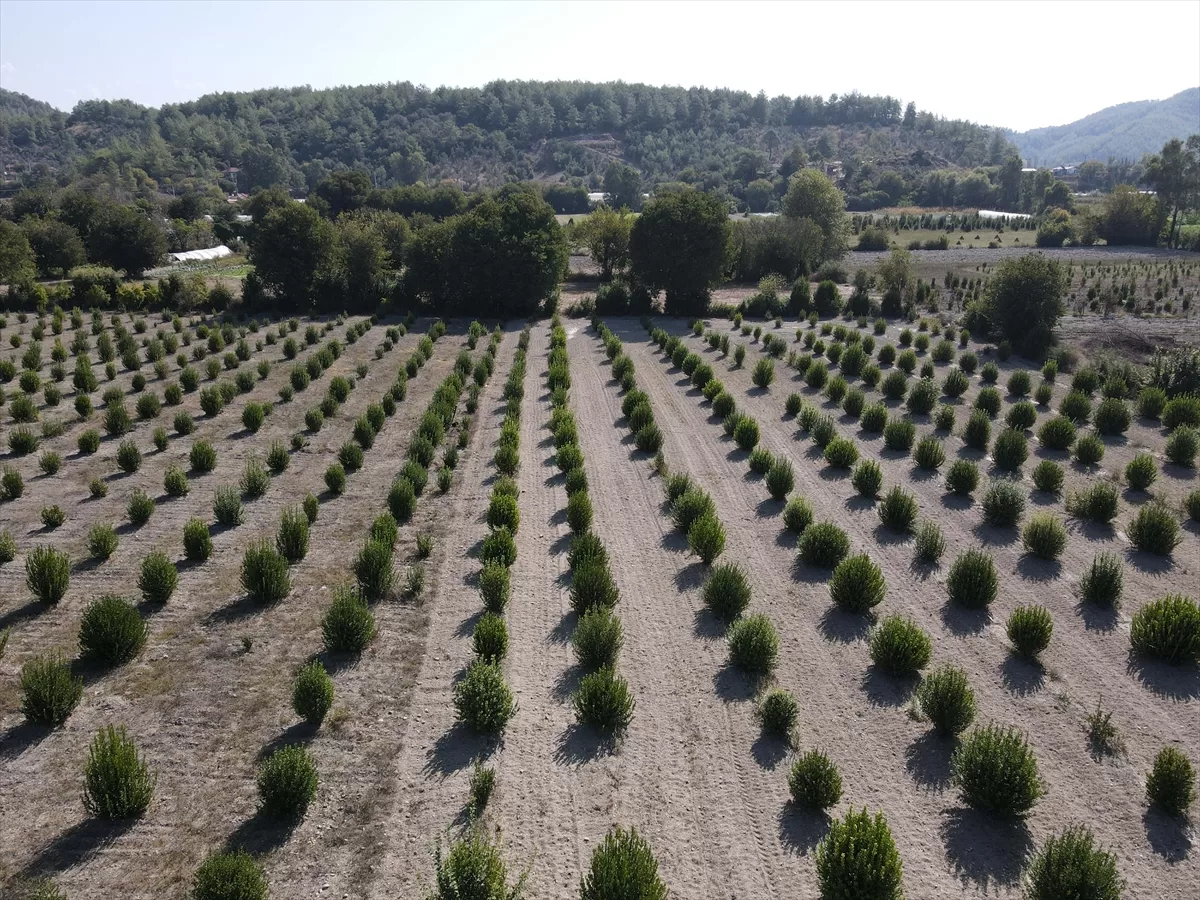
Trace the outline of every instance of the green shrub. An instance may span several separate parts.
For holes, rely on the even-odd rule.
[[[859,422],[861,428],[867,433],[878,433],[884,430],[888,419],[887,407],[882,402],[866,406],[863,410]]]
[[[650,847],[632,827],[627,831],[618,826],[609,832],[593,852],[589,872],[581,879],[580,900],[667,900],[667,888],[658,875],[656,861]],[[498,898],[513,896],[502,890],[486,896]],[[455,893],[455,897],[467,895]]]
[[[365,601],[354,586],[339,586],[334,589],[333,600],[322,621],[323,640],[325,649],[331,653],[360,654],[375,634],[376,628],[373,614]]]
[[[291,589],[291,584],[287,561],[270,541],[263,540],[251,544],[244,552],[241,574],[241,584],[248,597],[254,602],[260,604],[274,604],[285,598]]]
[[[152,798],[158,777],[151,773],[144,759],[138,752],[135,742],[127,736],[124,728],[117,729],[110,725],[100,730],[93,739],[85,766],[83,800],[86,811],[94,817],[115,820],[138,817],[145,812]]]
[[[795,534],[801,534],[811,523],[813,519],[813,511],[809,503],[803,497],[795,496],[790,499],[783,510],[783,521],[786,529]]]
[[[1049,610],[1042,606],[1031,605],[1018,607],[1010,614],[1006,624],[1006,632],[1017,653],[1030,658],[1035,658],[1048,647],[1053,632],[1053,621]]]
[[[788,780],[792,801],[798,806],[821,811],[831,808],[840,800],[842,793],[842,780],[836,766],[825,753],[815,750],[810,750],[796,758],[791,767]]]
[[[785,411],[787,415],[795,416],[799,414],[802,406],[802,399],[800,395],[796,393],[790,393],[785,401]]]
[[[934,436],[926,436],[917,443],[914,454],[914,458],[918,466],[924,470],[935,471],[945,462],[945,452],[942,442]]]
[[[966,392],[970,383],[968,375],[960,369],[952,369],[947,374],[943,381],[942,390],[945,395],[954,398],[960,397]]]
[[[387,598],[392,593],[395,582],[395,573],[393,567],[393,545],[373,538],[367,539],[351,566],[361,597],[370,604]]]
[[[757,446],[750,454],[747,460],[750,470],[758,474],[765,475],[769,469],[774,460],[773,455],[765,447]]]
[[[1078,518],[1108,524],[1115,518],[1118,510],[1118,495],[1115,487],[1104,481],[1097,481],[1084,490],[1074,493],[1068,498],[1067,507],[1069,513]]]
[[[39,602],[48,605],[56,605],[65,595],[70,583],[70,560],[68,555],[48,546],[43,545],[35,548],[28,555],[25,562],[27,587]]]
[[[234,527],[241,524],[243,520],[243,509],[241,496],[237,488],[230,486],[223,486],[216,490],[213,504],[214,516],[219,524],[228,527]]]
[[[983,609],[995,601],[998,590],[998,579],[993,560],[985,551],[975,548],[970,548],[958,556],[951,565],[947,580],[947,590],[950,602],[971,609]]]
[[[1189,468],[1194,468],[1197,453],[1200,448],[1200,431],[1192,427],[1182,425],[1172,429],[1165,446],[1165,452],[1168,459],[1175,464]]]
[[[516,499],[511,496],[502,494],[498,495],[492,495],[485,517],[486,522],[490,528],[505,527],[514,534],[519,530],[520,515]],[[570,518],[570,504],[568,504],[568,521]],[[590,507],[588,511],[590,520]]]
[[[863,459],[855,468],[851,477],[851,483],[858,493],[864,497],[873,498],[877,496],[882,486],[883,478],[882,470],[876,461],[869,459]]]
[[[971,412],[963,433],[963,439],[967,446],[977,449],[986,450],[990,439],[991,425],[989,417],[984,411],[976,409]]]
[[[940,667],[923,678],[917,689],[916,698],[922,713],[938,730],[946,734],[955,735],[962,733],[974,719],[976,708],[974,694],[966,674],[962,670],[947,664]]]
[[[216,450],[209,441],[201,439],[194,442],[190,450],[189,459],[191,469],[198,473],[207,473],[212,471],[216,464]]]
[[[463,676],[455,685],[453,698],[459,721],[477,733],[496,733],[502,731],[517,710],[517,705],[499,667],[478,659],[470,665]]]
[[[485,607],[489,612],[502,613],[508,601],[510,593],[510,583],[509,570],[507,566],[497,562],[491,562],[484,565],[478,577],[478,587]]]
[[[939,392],[934,382],[930,379],[923,378],[910,390],[906,403],[907,407],[912,414],[927,414],[932,411],[938,400]]]
[[[589,494],[585,491],[580,491],[571,495],[568,499],[566,514],[567,523],[573,533],[578,534],[589,529],[593,520],[593,509]],[[515,533],[514,527],[509,529]],[[515,509],[515,500],[512,502]]]
[[[764,357],[759,359],[756,363],[752,371],[752,380],[755,385],[762,389],[767,389],[774,380],[774,368],[772,360]]]
[[[1150,805],[1158,807],[1171,815],[1184,816],[1195,795],[1195,774],[1193,765],[1185,753],[1174,747],[1164,747],[1158,753],[1146,782],[1147,799]]]
[[[52,530],[62,525],[66,519],[65,511],[58,505],[52,505],[41,510],[40,517],[43,524],[47,530]]]
[[[473,649],[478,658],[488,662],[499,663],[507,653],[508,643],[508,634],[505,619],[500,615],[486,611],[477,621],[472,635]]]
[[[346,486],[346,472],[341,463],[333,463],[327,469],[324,476],[325,483],[330,492],[336,495],[340,495],[344,493]]]
[[[635,702],[627,682],[610,667],[603,667],[582,677],[571,701],[578,721],[610,734],[623,732],[631,722],[635,706]]]
[[[1167,402],[1166,393],[1159,387],[1146,387],[1141,390],[1138,396],[1138,410],[1140,415],[1152,419],[1160,419]]]
[[[103,561],[109,559],[116,550],[118,545],[118,537],[112,525],[108,523],[100,523],[90,529],[87,536],[87,544],[90,556],[94,559]]]
[[[680,531],[686,534],[696,520],[706,514],[715,514],[715,506],[709,496],[701,489],[693,485],[688,486],[683,493],[677,496],[672,503],[672,516],[675,527]],[[668,485],[669,490],[673,485]]]
[[[898,676],[914,676],[930,662],[932,646],[929,636],[911,619],[897,615],[884,618],[870,634],[869,646],[872,662],[881,669]]]
[[[481,552],[481,559],[486,566],[488,562],[495,562],[508,568],[516,561],[517,553],[517,548],[511,533],[504,527],[492,530],[483,541]]]
[[[107,667],[114,667],[128,662],[137,656],[144,645],[149,630],[137,609],[124,599],[114,595],[104,595],[89,604],[83,613],[79,633],[79,644],[82,657],[92,663]]]
[[[1092,466],[1099,462],[1103,457],[1105,449],[1103,442],[1096,435],[1088,433],[1079,436],[1074,447],[1074,457],[1079,464],[1085,466]]]
[[[756,713],[764,732],[790,742],[798,722],[798,705],[794,696],[784,689],[773,689],[766,694],[757,706]]]
[[[1071,391],[1065,396],[1060,405],[1059,411],[1061,415],[1078,425],[1087,424],[1091,416],[1091,400],[1087,395],[1078,391]]]
[[[877,513],[881,522],[890,529],[899,533],[911,533],[918,514],[918,505],[914,495],[904,490],[898,485],[894,485],[883,498],[877,509]]]
[[[1014,481],[1006,479],[998,479],[991,482],[981,502],[983,516],[986,522],[997,527],[1015,527],[1024,511],[1025,498],[1023,493]]]
[[[756,420],[744,415],[738,422],[733,431],[733,438],[738,447],[745,451],[750,451],[756,446],[759,440],[759,428]]]
[[[1022,529],[1022,544],[1028,552],[1047,560],[1056,560],[1066,547],[1067,535],[1064,525],[1057,517],[1050,513],[1043,513],[1033,516]]]
[[[1163,426],[1170,430],[1182,426],[1193,428],[1200,427],[1200,395],[1192,394],[1184,394],[1175,397],[1168,401],[1162,413],[1161,419]]]
[[[1023,431],[1011,427],[1005,429],[997,436],[993,449],[993,459],[998,468],[1005,471],[1012,472],[1017,472],[1028,458],[1028,445]]]
[[[832,822],[828,833],[816,848],[816,869],[822,900],[850,900],[854,898],[871,898],[875,900],[903,900],[902,864],[889,827],[881,812],[872,817],[864,810],[858,812],[851,808],[843,819]]]
[[[1069,826],[1061,835],[1051,836],[1032,859],[1025,876],[1025,889],[1028,900],[1061,900],[1068,897],[1092,900],[1121,900],[1125,884],[1117,872],[1115,856],[1096,846],[1091,831],[1083,825]]]
[[[998,366],[993,362],[989,361],[983,365],[980,371],[982,380],[988,384],[993,384],[997,381],[999,374]]]
[[[290,563],[298,562],[306,556],[309,542],[309,522],[302,509],[291,507],[284,510],[281,519],[276,538],[276,547],[280,555]]]
[[[188,521],[184,527],[183,539],[185,556],[188,560],[195,562],[202,562],[208,559],[212,552],[212,543],[207,523],[200,519],[194,518]]]
[[[826,568],[835,568],[849,553],[849,540],[844,531],[831,521],[826,521],[809,525],[801,535],[799,543],[799,557],[805,564]]]
[[[946,481],[946,489],[957,495],[966,495],[974,491],[978,485],[979,477],[977,466],[972,461],[959,459],[955,461],[947,472]]]
[[[1133,490],[1146,491],[1157,478],[1158,470],[1153,456],[1147,453],[1138,453],[1126,467],[1125,472],[1126,481]]]
[[[845,611],[853,613],[867,613],[883,600],[886,590],[886,583],[880,570],[865,553],[843,559],[834,570],[830,585],[830,591],[833,602]]]
[[[904,419],[900,420],[893,419],[887,423],[884,429],[884,442],[886,447],[891,450],[908,452],[911,448],[915,439],[915,426],[911,420]]]
[[[155,502],[149,495],[139,489],[135,489],[131,494],[127,507],[127,514],[131,522],[135,525],[140,526],[148,522],[155,509]]]
[[[315,762],[307,749],[302,746],[293,744],[276,750],[260,766],[257,777],[260,811],[266,817],[278,819],[297,819],[302,817],[316,794],[318,783],[318,776]]]
[[[1185,497],[1183,505],[1189,516],[1193,521],[1200,522],[1200,490],[1194,490]]]
[[[1025,815],[1045,792],[1039,778],[1036,760],[1026,738],[1020,731],[990,724],[976,729],[955,749],[951,764],[953,777],[965,803],[978,810],[1003,815]]]
[[[1024,370],[1017,370],[1010,375],[1007,384],[1009,394],[1019,397],[1023,397],[1028,395],[1031,389],[1032,384],[1029,372]]]
[[[828,416],[822,416],[814,422],[810,431],[811,436],[818,447],[824,448],[837,437],[832,419]]]
[[[175,565],[162,551],[152,551],[142,562],[138,584],[143,600],[149,603],[164,604],[169,601],[177,585],[178,573]]]
[[[724,528],[715,514],[710,512],[703,515],[694,521],[688,530],[687,535],[689,547],[701,560],[705,565],[709,565],[724,549],[726,538]]]
[[[1135,652],[1147,656],[1157,657],[1173,664],[1194,664],[1200,661],[1200,606],[1188,596],[1170,594],[1146,604],[1133,615],[1131,626],[1131,643]]]
[[[898,369],[892,369],[883,379],[880,389],[884,396],[891,400],[900,401],[908,391],[908,379],[904,372]]]
[[[141,454],[136,444],[132,440],[121,441],[118,447],[116,457],[119,468],[126,473],[132,473],[137,471],[140,467],[142,459]]]
[[[715,617],[724,622],[731,622],[739,618],[749,605],[751,590],[747,574],[740,566],[734,563],[726,563],[713,568],[702,589],[702,598],[706,606]]]
[[[1164,506],[1158,503],[1153,503],[1141,507],[1135,517],[1126,529],[1127,536],[1136,549],[1155,554],[1169,556],[1182,539],[1176,517]]]
[[[48,726],[56,726],[65,722],[82,697],[83,683],[82,677],[74,675],[70,665],[58,655],[34,657],[23,664],[18,682],[22,693],[21,710],[26,720],[32,724]]]
[[[268,882],[260,865],[245,851],[240,850],[216,853],[208,856],[196,871],[193,880],[191,897],[195,900],[268,900]]]
[[[1123,589],[1123,566],[1119,557],[1114,554],[1104,552],[1097,554],[1090,566],[1081,576],[1079,594],[1084,601],[1108,608],[1114,608],[1118,605]]]
[[[1022,401],[1010,407],[1005,419],[1007,425],[1011,428],[1022,430],[1030,428],[1036,422],[1037,412],[1035,407],[1027,401]]]
[[[739,618],[730,626],[727,636],[731,664],[749,675],[760,676],[768,675],[773,669],[777,661],[779,649],[779,638],[774,626],[766,615],[756,614],[743,618]]]
[[[781,502],[793,488],[795,482],[794,471],[790,461],[780,457],[773,460],[766,474],[765,483],[773,499]]]
[[[1106,435],[1116,435],[1123,434],[1128,430],[1131,420],[1131,415],[1128,407],[1124,401],[1116,398],[1109,398],[1101,401],[1095,413],[1094,423],[1098,433]]]
[[[1032,472],[1033,481],[1037,489],[1049,493],[1056,494],[1060,492],[1064,479],[1064,473],[1062,467],[1050,460],[1041,460]]]
[[[620,650],[623,645],[623,632],[620,619],[606,606],[597,606],[588,610],[580,616],[571,640],[577,658],[581,667],[589,671],[595,670],[606,666],[615,666]]]

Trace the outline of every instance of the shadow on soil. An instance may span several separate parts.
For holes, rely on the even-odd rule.
[[[847,644],[865,638],[871,627],[871,620],[866,616],[849,613],[836,606],[830,606],[821,616],[819,627],[822,636],[828,640]]]
[[[788,801],[783,807],[779,815],[778,823],[780,842],[788,852],[803,856],[808,855],[825,836],[829,830],[830,821],[828,815],[823,812],[817,812],[800,807]]]
[[[1126,669],[1146,688],[1161,696],[1175,700],[1193,700],[1200,697],[1200,674],[1194,666],[1174,666],[1160,660],[1145,658],[1131,651]]]
[[[915,782],[922,787],[934,791],[941,791],[949,786],[951,779],[951,760],[955,746],[954,740],[940,734],[935,730],[930,730],[921,735],[905,749],[905,767]]]
[[[113,822],[89,818],[69,828],[48,842],[29,863],[26,869],[27,875],[46,875],[62,872],[86,862],[122,836],[136,823],[135,819],[122,820]]]
[[[774,770],[788,755],[792,749],[787,741],[775,735],[762,732],[754,742],[751,749],[753,757],[759,766],[767,770]]]
[[[917,684],[916,679],[893,675],[874,665],[870,665],[863,677],[861,685],[870,702],[873,706],[897,708],[907,704]]]
[[[1038,661],[1025,658],[1015,653],[1009,653],[1001,665],[1001,677],[1006,690],[1017,696],[1025,696],[1038,692],[1044,687],[1046,676],[1044,668]]]
[[[579,766],[615,752],[618,743],[613,738],[606,736],[589,726],[576,723],[567,727],[556,744],[554,755],[555,762],[564,765]]]
[[[949,811],[940,828],[949,864],[962,880],[973,882],[986,890],[994,887],[1017,885],[1026,860],[1035,848],[1025,822],[1018,819],[999,819],[970,809],[958,808]]]
[[[426,763],[423,770],[426,775],[446,777],[471,766],[477,758],[486,758],[496,749],[497,743],[494,739],[478,735],[460,723],[456,723],[437,740],[435,744],[426,754]]]
[[[1148,809],[1142,817],[1148,841],[1154,853],[1162,857],[1170,863],[1177,863],[1187,858],[1192,849],[1191,829],[1186,819],[1166,814],[1157,809]]]

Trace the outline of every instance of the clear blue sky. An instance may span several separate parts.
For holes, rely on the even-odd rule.
[[[771,3],[415,2],[89,2],[0,0],[0,85],[69,110],[82,98],[126,98],[150,105],[188,100],[210,92],[308,84],[314,87],[394,81],[474,86],[499,78],[609,80],[735,88],[774,94],[887,93],[939,114],[1021,129],[1068,122],[1117,102],[1162,98],[1200,83],[1200,0],[1161,2],[915,2]]]

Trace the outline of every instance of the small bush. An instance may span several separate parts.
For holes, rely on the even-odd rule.
[[[826,810],[837,804],[842,795],[842,780],[836,766],[825,753],[815,750],[811,750],[796,758],[789,772],[788,784],[792,800],[796,805],[816,810]]]
[[[284,510],[276,538],[276,547],[281,556],[290,563],[298,562],[306,556],[309,540],[309,523],[307,517],[301,509],[293,507]]]
[[[999,479],[992,481],[981,502],[984,520],[995,527],[1015,527],[1024,511],[1025,499],[1023,493],[1015,482],[1005,479]]]
[[[959,459],[955,461],[947,472],[946,481],[946,488],[951,492],[957,495],[967,495],[974,491],[978,485],[979,479],[978,469],[972,461]]]
[[[945,452],[942,442],[934,436],[927,436],[918,442],[914,453],[914,459],[919,467],[928,471],[936,471],[945,461]]]
[[[1091,399],[1085,394],[1078,391],[1071,391],[1065,396],[1060,405],[1059,412],[1064,417],[1078,425],[1087,424],[1091,416]]]
[[[66,513],[59,505],[52,505],[41,510],[40,517],[43,524],[47,530],[52,530],[62,525],[66,520]]]
[[[370,537],[358,553],[351,567],[361,596],[370,604],[387,598],[392,592],[395,582],[395,573],[393,567],[393,545]]]
[[[1074,446],[1074,458],[1080,465],[1087,466],[1095,465],[1103,458],[1105,447],[1099,437],[1091,433],[1080,435]]]
[[[598,606],[590,609],[580,616],[571,640],[577,658],[581,667],[589,671],[608,666],[614,666],[623,644],[623,632],[620,619],[606,606]]]
[[[1153,503],[1141,507],[1133,520],[1126,528],[1127,537],[1136,548],[1145,552],[1169,556],[1182,539],[1176,517],[1164,505]]]
[[[1194,468],[1197,453],[1200,448],[1200,431],[1192,427],[1182,425],[1175,428],[1168,437],[1165,448],[1166,457],[1172,462],[1183,467]]]
[[[1065,527],[1057,517],[1050,513],[1042,513],[1031,517],[1022,530],[1022,544],[1028,552],[1047,560],[1056,560],[1066,547],[1067,535]]]
[[[149,630],[137,609],[124,599],[113,595],[104,595],[89,604],[85,610],[80,624],[79,643],[81,654],[89,662],[106,667],[114,667],[128,662],[137,656],[144,645]]]
[[[756,712],[764,732],[790,742],[799,718],[797,700],[787,690],[775,689],[768,692],[757,706]]]
[[[831,521],[825,521],[810,525],[802,534],[799,543],[799,557],[805,564],[826,568],[835,568],[849,553],[849,540],[844,531]]]
[[[324,476],[325,483],[329,491],[333,494],[339,496],[345,492],[346,484],[346,471],[341,463],[333,463],[327,469]]]
[[[828,833],[816,848],[816,866],[819,886],[823,900],[845,900],[870,897],[874,900],[903,900],[902,865],[891,831],[882,813],[870,817],[865,809],[860,812],[851,809],[843,819],[832,822]]]
[[[1195,795],[1195,774],[1193,765],[1185,753],[1175,747],[1164,747],[1158,753],[1146,782],[1146,791],[1149,804],[1160,808],[1169,814],[1179,816],[1184,816]]]
[[[876,666],[894,675],[901,676],[915,675],[929,663],[933,647],[929,636],[911,619],[896,615],[885,618],[872,632],[869,641],[871,659]]]
[[[252,544],[245,550],[241,571],[241,584],[248,597],[255,603],[266,605],[279,602],[290,593],[291,585],[287,561],[270,542],[264,540]]]
[[[584,490],[571,495],[568,499],[566,515],[568,526],[575,535],[588,530],[593,520],[593,509],[589,494]],[[515,501],[512,502],[515,509]],[[510,527],[510,531],[516,531]]]
[[[751,471],[764,476],[770,468],[774,460],[773,455],[764,447],[758,445],[750,454],[747,460],[748,465]]]
[[[764,676],[772,671],[777,661],[779,649],[779,638],[774,626],[765,615],[757,614],[736,620],[730,627],[727,635],[731,664],[749,675]]]
[[[470,665],[464,675],[454,687],[454,701],[459,721],[477,733],[493,734],[502,731],[517,710],[517,705],[499,667],[478,659]]]
[[[886,583],[880,570],[865,553],[848,557],[838,564],[834,571],[830,584],[831,599],[844,611],[854,613],[867,613],[883,600],[886,590]]]
[[[1133,490],[1146,491],[1157,478],[1158,470],[1153,456],[1147,453],[1140,453],[1126,466],[1125,473],[1126,481]]]
[[[755,385],[762,389],[767,389],[774,380],[774,368],[773,361],[768,358],[760,358],[755,365],[752,371],[752,380]]]
[[[315,762],[306,748],[299,745],[288,745],[273,752],[259,768],[257,783],[261,813],[265,816],[276,819],[297,819],[302,817],[316,794],[318,783],[318,775]]]
[[[1159,599],[1149,602],[1133,615],[1131,627],[1131,645],[1137,653],[1162,659],[1173,664],[1194,664],[1200,661],[1200,606],[1191,598],[1181,595],[1167,595]]]
[[[207,523],[200,519],[194,518],[185,523],[183,537],[185,557],[190,561],[202,562],[208,559],[212,552],[212,543]]]
[[[951,765],[954,779],[965,803],[978,810],[1003,815],[1022,815],[1029,811],[1044,792],[1039,776],[1036,760],[1025,736],[1017,729],[1005,729],[993,724],[975,729],[955,750]]]
[[[985,551],[971,547],[958,556],[951,565],[947,580],[947,590],[950,602],[971,609],[983,609],[995,601],[998,590],[998,579],[993,560]]]
[[[486,566],[489,560],[509,568],[516,560],[517,554],[516,544],[510,532],[505,528],[501,527],[490,532],[484,539],[481,551],[481,558]]]
[[[1027,401],[1023,401],[1011,406],[1004,420],[1010,428],[1021,430],[1028,429],[1036,422],[1037,412],[1035,407]]]
[[[139,753],[133,740],[128,737],[124,728],[117,729],[110,725],[100,730],[92,741],[84,771],[84,787],[83,798],[85,809],[94,817],[111,820],[125,819],[140,816],[148,807],[153,795],[157,779]]]
[[[178,573],[175,565],[162,551],[152,551],[142,562],[138,584],[142,597],[145,602],[161,605],[167,603],[174,592],[178,579]]]
[[[246,851],[240,850],[216,853],[207,857],[197,870],[193,879],[191,897],[195,900],[268,900],[268,882],[260,865]]]
[[[197,473],[207,473],[212,471],[216,464],[216,452],[211,443],[202,439],[194,442],[189,453],[190,468]]]
[[[213,511],[218,524],[228,527],[234,527],[241,524],[243,520],[243,509],[241,496],[237,488],[230,486],[225,486],[217,489],[214,496]]]
[[[993,449],[993,460],[999,469],[1009,472],[1017,472],[1028,458],[1028,445],[1023,431],[1011,427],[1005,429],[997,436]]]
[[[88,455],[93,454],[99,449],[100,443],[100,436],[98,432],[93,429],[88,429],[79,436],[78,441],[78,448],[80,453]]]
[[[813,519],[813,511],[809,503],[800,496],[790,498],[783,511],[783,521],[786,529],[795,534],[801,534],[811,523]]]
[[[1160,419],[1167,402],[1166,393],[1159,387],[1146,387],[1141,390],[1138,396],[1138,411],[1141,416],[1153,419]]]
[[[1016,651],[1021,655],[1031,658],[1035,658],[1048,647],[1053,632],[1053,622],[1050,612],[1044,607],[1036,605],[1018,607],[1010,615],[1006,624],[1006,632]]]
[[[25,562],[27,587],[38,601],[46,605],[56,605],[65,595],[70,583],[70,560],[68,555],[48,546],[42,545],[29,552]]]
[[[1200,427],[1200,395],[1192,394],[1183,394],[1173,398],[1167,402],[1162,413],[1161,419],[1163,426],[1170,430],[1182,426],[1193,428]]]
[[[486,611],[477,621],[472,634],[473,650],[478,658],[488,662],[499,663],[507,653],[508,643],[508,635],[506,622],[502,616]]]
[[[89,530],[87,537],[87,544],[89,553],[92,558],[103,561],[109,559],[116,550],[118,545],[118,537],[112,525],[108,523],[102,523],[94,526]]]
[[[1050,460],[1041,460],[1032,472],[1033,481],[1038,490],[1053,494],[1058,494],[1062,487],[1064,479],[1064,472],[1061,466]]]
[[[1122,399],[1109,398],[1101,401],[1095,413],[1094,422],[1097,432],[1104,435],[1115,435],[1124,434],[1128,429],[1131,422],[1131,416],[1128,406]]]
[[[867,405],[862,412],[859,423],[861,428],[868,433],[878,433],[883,431],[887,423],[888,417],[887,407],[880,403]]]
[[[747,574],[740,566],[734,563],[726,563],[713,568],[702,589],[702,597],[706,606],[715,617],[724,622],[731,622],[739,618],[749,605],[751,590]]]
[[[339,586],[334,589],[333,601],[322,620],[322,635],[325,649],[331,653],[360,654],[375,634],[376,629],[374,617],[367,603],[353,586]]]
[[[667,900],[667,888],[658,875],[657,864],[651,849],[632,827],[627,831],[618,826],[605,835],[604,839],[593,851],[590,868],[580,883],[580,900],[619,900],[624,897],[633,900]],[[516,896],[500,891],[491,896],[500,897]]]
[[[632,719],[635,703],[627,682],[609,667],[604,667],[583,677],[572,699],[573,707],[578,721],[610,734],[625,731]]]
[[[943,665],[925,677],[917,688],[916,699],[924,716],[941,732],[956,736],[966,730],[974,719],[976,708],[974,693],[965,674],[961,669],[948,665]]]
[[[976,409],[971,412],[963,433],[963,439],[967,446],[981,450],[986,450],[990,439],[991,425],[990,420],[986,412]]]
[[[888,449],[907,453],[911,448],[915,439],[915,426],[912,421],[907,419],[899,420],[894,419],[888,422],[884,429],[884,443]]]
[[[132,440],[121,441],[118,447],[116,456],[118,465],[123,472],[130,473],[136,472],[140,467],[142,460],[141,454],[136,444]]]
[[[508,601],[510,593],[510,583],[509,570],[507,566],[496,562],[491,562],[484,565],[478,577],[478,587],[485,607],[489,612],[502,613]]]
[[[1061,900],[1065,898],[1077,898],[1089,900],[1121,900],[1125,884],[1118,874],[1115,856],[1096,846],[1091,831],[1083,825],[1069,826],[1062,834],[1050,837],[1032,859],[1025,876],[1025,889],[1028,900]]]
[[[742,416],[733,430],[733,438],[738,447],[745,451],[751,451],[759,442],[759,427],[755,420],[747,416]]]
[[[54,727],[65,722],[82,697],[83,685],[82,677],[74,675],[70,665],[58,655],[33,657],[22,666],[19,682],[22,695],[21,706],[22,713],[27,721],[32,724]]]
[[[899,485],[894,485],[884,497],[878,506],[877,513],[881,522],[890,529],[899,533],[911,533],[918,514],[918,505],[914,495],[902,489]]]
[[[1068,512],[1078,518],[1108,524],[1115,518],[1118,510],[1118,495],[1115,487],[1104,481],[1097,481],[1088,488],[1072,494],[1067,501]]]
[[[688,530],[687,535],[689,547],[701,560],[706,565],[710,565],[715,558],[724,550],[726,535],[723,527],[716,515],[710,512],[703,515],[694,521]]]

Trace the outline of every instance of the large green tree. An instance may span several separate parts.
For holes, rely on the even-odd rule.
[[[792,175],[782,202],[782,211],[785,216],[796,219],[806,218],[814,221],[824,234],[823,258],[837,257],[845,248],[849,222],[845,209],[845,197],[826,175],[814,168],[804,168]]]
[[[665,290],[667,313],[675,315],[701,315],[707,310],[710,289],[722,280],[730,250],[730,224],[726,204],[714,195],[694,190],[685,190],[652,199],[632,227],[630,242],[630,254],[634,277],[653,291]]]
[[[1064,268],[1057,262],[1040,253],[1030,253],[1019,257],[1004,260],[997,265],[987,283],[982,301],[982,309],[993,331],[1006,338],[1019,353],[1034,358],[1040,356],[1054,341],[1053,331],[1063,311],[1063,297],[1068,281]]]
[[[92,224],[88,239],[89,256],[95,261],[103,262],[115,269],[123,270],[129,278],[140,277],[145,270],[160,264],[166,252],[166,240],[161,228],[145,214],[133,207],[107,203],[102,209],[96,221]]]
[[[1156,191],[1165,211],[1170,217],[1168,236],[1168,245],[1175,248],[1178,243],[1178,219],[1180,212],[1196,204],[1200,199],[1200,135],[1194,135],[1185,143],[1177,138],[1167,141],[1160,153],[1152,156],[1146,161],[1145,172],[1142,180]]]
[[[1105,199],[1099,219],[1097,230],[1109,245],[1131,245],[1154,246],[1157,242],[1164,218],[1162,203],[1158,197],[1140,193],[1131,185],[1118,185]]]
[[[330,174],[317,184],[307,200],[316,209],[334,220],[344,212],[353,212],[365,205],[372,188],[370,177],[366,173],[359,171],[339,171]]]
[[[76,230],[66,223],[55,219],[27,218],[21,223],[35,255],[39,272],[44,277],[59,275],[65,276],[70,269],[83,264],[86,260],[84,244]]]
[[[617,211],[602,205],[588,216],[575,224],[573,239],[585,248],[592,259],[600,267],[602,280],[610,281],[615,272],[624,268],[628,264],[630,235],[634,219],[625,208]]]
[[[335,275],[337,267],[337,250],[335,230],[333,224],[305,204],[293,203],[269,211],[255,230],[249,256],[262,283],[277,299],[288,303],[297,309],[308,309],[318,300],[321,285],[329,283]]]
[[[626,208],[635,211],[642,207],[641,177],[637,171],[630,166],[613,160],[608,166],[604,178],[604,190],[607,195],[608,205],[615,209]]]
[[[0,284],[11,285],[30,280],[36,273],[36,263],[34,253],[24,231],[12,222],[0,219]]]

